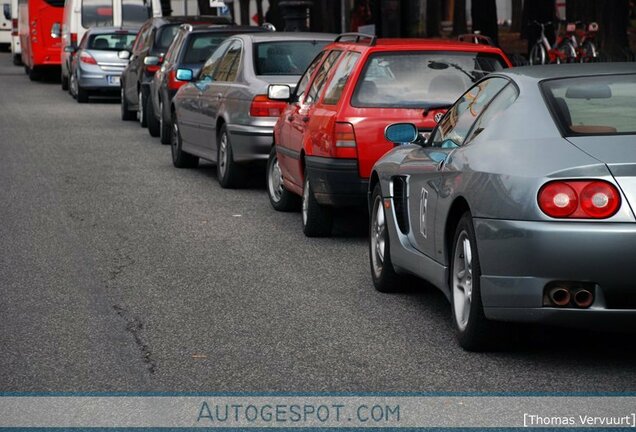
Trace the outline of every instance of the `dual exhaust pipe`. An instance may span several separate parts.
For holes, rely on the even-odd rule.
[[[571,304],[578,308],[584,309],[590,307],[594,301],[594,294],[590,290],[583,288],[571,289],[566,287],[558,286],[550,289],[547,296],[551,305],[559,307],[566,307]]]

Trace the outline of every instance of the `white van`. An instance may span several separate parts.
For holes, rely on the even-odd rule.
[[[65,0],[64,13],[62,29],[62,47],[72,46],[76,47],[88,29],[94,27],[112,26],[119,27],[139,27],[149,18],[162,16],[160,0]],[[63,89],[68,90],[69,75],[72,53],[62,49],[61,60],[61,81]]]
[[[18,0],[11,0],[11,16],[12,20],[11,43],[11,49],[13,60],[13,65],[22,65],[21,56],[21,51],[20,38],[18,30]]]
[[[2,13],[0,15],[0,46],[3,50],[7,50],[10,46],[11,42],[12,22],[12,16],[11,5],[10,0],[0,0],[0,4],[2,9]]]

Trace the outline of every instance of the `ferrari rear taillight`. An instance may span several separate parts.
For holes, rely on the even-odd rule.
[[[619,209],[621,202],[619,191],[615,186],[608,182],[599,180],[573,180],[569,181],[553,181],[546,184],[539,190],[538,201],[539,206],[546,215],[555,218],[603,219],[613,216]]]
[[[168,74],[167,87],[171,90],[177,90],[185,84],[186,84],[186,81],[182,81],[177,79],[175,70],[170,70]]]
[[[340,158],[357,158],[357,147],[354,129],[352,123],[339,122],[335,122],[335,135],[334,156]]]
[[[250,108],[250,116],[255,117],[279,117],[281,113],[285,110],[287,104],[286,102],[276,101],[270,99],[265,95],[256,95],[252,101]]]
[[[97,62],[93,56],[86,52],[82,52],[79,57],[80,62],[81,62],[85,64],[97,65]]]

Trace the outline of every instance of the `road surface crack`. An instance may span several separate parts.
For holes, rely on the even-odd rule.
[[[132,315],[130,312],[120,305],[113,305],[113,308],[119,316],[125,320],[126,324],[126,329],[133,337],[135,343],[141,352],[142,356],[142,361],[145,363],[150,374],[154,374],[157,368],[157,366],[150,349],[148,345],[142,338],[142,333],[144,326],[142,321],[137,317]]]

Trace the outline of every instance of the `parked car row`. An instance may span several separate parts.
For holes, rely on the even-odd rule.
[[[636,321],[636,293],[626,272],[636,251],[636,146],[636,66],[632,64],[582,64],[515,68],[499,47],[456,41],[380,38],[359,34],[280,33],[257,27],[240,27],[218,21],[153,18],[144,23],[132,43],[133,28],[110,27],[88,30],[72,58],[68,85],[81,103],[94,73],[106,76],[99,86],[121,93],[121,120],[135,120],[169,146],[175,168],[197,168],[200,158],[216,163],[218,181],[222,188],[239,188],[252,176],[264,174],[270,203],[276,211],[300,211],[303,231],[309,237],[331,235],[334,207],[369,208],[369,263],[373,284],[380,293],[401,290],[405,275],[414,275],[438,287],[449,300],[459,344],[468,351],[491,348],[510,327],[500,322],[537,322],[599,328],[618,325],[629,329]],[[106,66],[118,69],[104,75]]]

